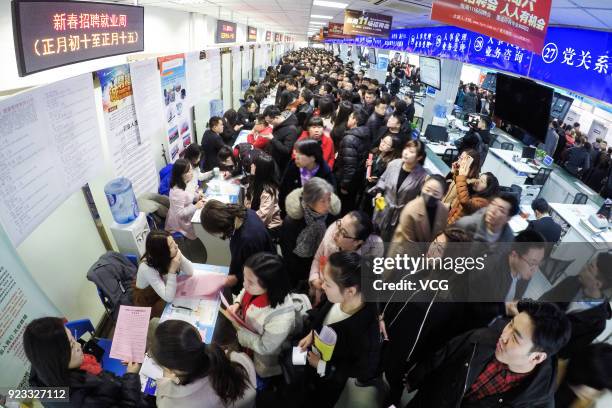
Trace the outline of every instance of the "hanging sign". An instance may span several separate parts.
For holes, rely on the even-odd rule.
[[[542,50],[548,27],[552,0],[436,0],[432,6],[431,19],[439,21],[478,32],[529,50],[539,54]]]
[[[236,42],[236,34],[237,24],[235,23],[221,20],[217,20],[216,43],[232,43]]]
[[[248,27],[248,34],[247,41],[250,42],[256,42],[257,40],[257,28],[249,26]]]
[[[343,29],[343,33],[349,35],[366,35],[376,37],[381,37],[388,38],[392,23],[392,17],[390,16],[362,11],[346,9],[345,12],[345,16]]]

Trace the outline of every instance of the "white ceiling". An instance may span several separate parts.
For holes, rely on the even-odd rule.
[[[257,26],[275,31],[302,36],[307,33],[311,15],[333,16],[333,19],[311,19],[315,21],[343,23],[345,10],[311,5],[313,0],[142,0],[138,0],[139,5],[171,8],[208,14],[214,17]],[[612,29],[612,0],[552,0],[552,8],[550,21],[551,25],[576,26],[607,30]],[[393,16],[393,28],[439,25],[438,22],[430,20],[430,15],[432,0],[333,0],[349,4],[349,9],[365,10]],[[122,3],[134,4],[134,0],[109,0]]]

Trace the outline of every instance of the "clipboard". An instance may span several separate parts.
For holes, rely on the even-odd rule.
[[[258,334],[255,330],[246,323],[246,321],[236,314],[229,310],[229,304],[222,292],[219,292],[220,297],[222,302],[226,309],[220,308],[219,311],[229,320],[235,322],[240,326],[254,334]]]

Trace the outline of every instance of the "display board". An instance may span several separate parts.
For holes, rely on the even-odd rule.
[[[231,43],[236,42],[237,28],[237,24],[229,21],[217,20],[216,41],[216,43]]]
[[[159,179],[155,166],[151,141],[147,134],[140,133],[135,107],[132,84],[129,66],[127,64],[101,70],[97,72],[102,92],[102,103],[104,114],[106,131],[112,165],[115,177],[125,177],[130,180],[136,197],[140,197],[144,193],[156,193],[158,189]]]
[[[242,52],[240,46],[232,47],[232,106],[236,111],[240,106],[241,93],[242,71]]]
[[[49,215],[72,194],[97,175],[102,165],[100,158],[102,154],[94,96],[92,74],[85,74],[24,92],[0,101],[0,189],[0,220],[13,244],[17,246]]]
[[[0,226],[0,367],[0,384],[4,387],[16,387],[22,384],[27,386],[27,373],[29,369],[29,363],[24,353],[22,340],[25,327],[34,319],[45,316],[60,316],[61,314],[37,285],[15,250],[4,230]]]
[[[358,10],[345,9],[344,25],[343,30],[343,34],[348,35],[364,35],[376,37],[388,38],[392,24],[392,16]]]
[[[439,59],[426,57],[421,56],[419,59],[420,75],[421,82],[434,88],[440,91],[441,87],[441,65]]]

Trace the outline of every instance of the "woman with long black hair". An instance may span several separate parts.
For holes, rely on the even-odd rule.
[[[250,172],[251,176],[245,198],[245,206],[255,211],[273,237],[276,236],[275,231],[282,223],[279,204],[279,185],[276,176],[276,169],[274,160],[269,154],[262,152],[256,156],[251,166]]]

